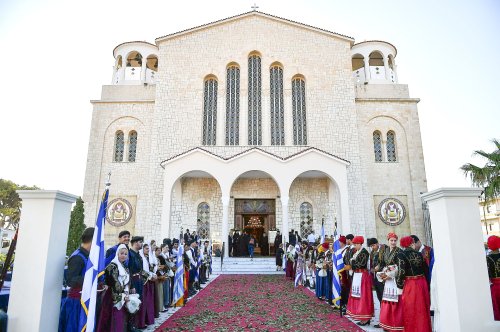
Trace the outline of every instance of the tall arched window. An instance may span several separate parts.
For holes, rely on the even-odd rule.
[[[210,208],[208,204],[209,203],[203,202],[198,205],[197,214],[197,232],[201,240],[202,239],[209,239],[210,235]]]
[[[227,78],[226,101],[226,145],[239,145],[239,105],[240,83],[240,68],[236,65],[230,65],[227,69]]]
[[[129,132],[129,146],[128,161],[131,162],[135,162],[136,158],[137,140],[137,133],[136,131],[133,131]]]
[[[383,161],[382,152],[382,145],[381,134],[379,131],[375,131],[374,133],[373,131],[373,141],[374,149],[375,161],[377,162],[381,162]]]
[[[395,133],[392,131],[388,131],[387,134],[387,161],[390,162],[395,162],[397,161],[396,150],[395,137]]]
[[[283,67],[276,65],[270,68],[270,102],[271,124],[271,145],[285,145],[284,130],[284,112],[283,89]]]
[[[215,78],[210,78],[205,80],[204,87],[204,102],[203,125],[203,134],[202,145],[216,145],[216,136],[217,114],[217,93],[218,83]]]
[[[305,82],[303,78],[297,77],[292,80],[292,99],[293,119],[293,123],[294,145],[307,145],[307,133],[306,114],[305,91]]]
[[[261,60],[260,56],[256,54],[252,54],[248,59],[248,145],[262,145],[262,122],[261,87],[262,89],[261,80]]]
[[[124,140],[124,133],[121,131],[117,131],[115,134],[115,143],[114,156],[113,160],[116,162],[122,162],[124,157],[124,145],[125,147]]]
[[[303,202],[300,206],[300,227],[301,237],[303,238],[307,238],[307,236],[313,232],[313,209],[311,204],[307,202]]]

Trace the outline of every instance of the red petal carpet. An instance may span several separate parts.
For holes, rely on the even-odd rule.
[[[330,306],[316,299],[313,293],[301,287],[294,289],[292,282],[287,280],[282,275],[221,275],[160,326],[156,331],[281,331],[362,331],[359,327],[345,318],[340,318],[338,312],[334,312]]]

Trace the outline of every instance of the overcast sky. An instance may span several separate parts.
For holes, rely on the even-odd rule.
[[[116,45],[127,41],[142,40],[154,43],[157,37],[249,11],[254,1],[242,0],[218,1],[128,1],[87,0],[81,1],[0,0],[0,47],[3,64],[0,68],[0,122],[1,126],[0,177],[24,185],[37,185],[45,189],[58,189],[78,195],[82,195],[92,109],[89,99],[100,99],[101,86],[111,83],[113,60],[112,51]],[[459,168],[465,162],[485,163],[470,156],[475,149],[493,150],[492,138],[500,138],[500,64],[500,0],[456,1],[430,1],[372,0],[361,1],[305,0],[256,1],[260,11],[351,36],[358,42],[375,39],[390,42],[398,48],[397,60],[399,83],[409,84],[410,96],[422,99],[418,105],[429,191],[444,186],[469,186]]]

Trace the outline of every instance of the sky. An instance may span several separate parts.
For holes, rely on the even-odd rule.
[[[0,0],[0,46],[3,64],[0,68],[0,177],[24,185],[36,185],[44,189],[59,190],[82,196],[92,111],[90,100],[100,99],[101,86],[111,83],[114,60],[112,53],[115,46],[126,41],[142,40],[153,43],[157,37],[249,11],[254,2],[249,0],[211,1],[133,1],[89,0],[85,1],[39,0]],[[256,0],[260,11],[353,37],[356,42],[375,39],[390,42],[398,49],[396,60],[399,83],[409,84],[410,96],[422,99],[418,105],[426,171],[429,190],[445,187],[462,187],[471,185],[458,168],[469,161],[483,166],[484,160],[471,156],[474,150],[494,151],[493,138],[500,139],[500,67],[498,59],[500,55],[500,1],[492,0],[463,1],[433,0],[408,1],[394,0],[361,0],[357,1],[319,0]]]

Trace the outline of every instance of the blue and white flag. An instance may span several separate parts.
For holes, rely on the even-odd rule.
[[[325,242],[325,234],[324,223],[324,219],[322,219],[321,232],[320,244],[321,244]]]
[[[176,265],[176,270],[174,278],[173,300],[174,306],[184,295],[184,275],[183,256],[183,252],[184,250],[182,245],[180,245],[178,251]]]
[[[335,228],[334,235],[334,239],[332,258],[333,265],[332,282],[332,289],[333,299],[332,301],[335,306],[340,307],[341,291],[340,276],[340,272],[342,272],[344,268],[344,264],[342,254],[342,250],[340,244],[339,238]]]
[[[106,188],[102,198],[93,236],[91,248],[89,254],[89,258],[86,265],[83,284],[81,294],[81,311],[79,325],[79,331],[93,332],[96,324],[96,312],[97,290],[98,279],[104,272],[106,266],[105,263],[104,240],[104,229],[107,206],[108,201],[109,189]]]
[[[200,280],[199,271],[200,273],[200,268],[202,264],[202,255],[203,255],[201,250],[200,249],[200,254],[198,255],[197,264],[195,272],[195,282],[199,281]]]

